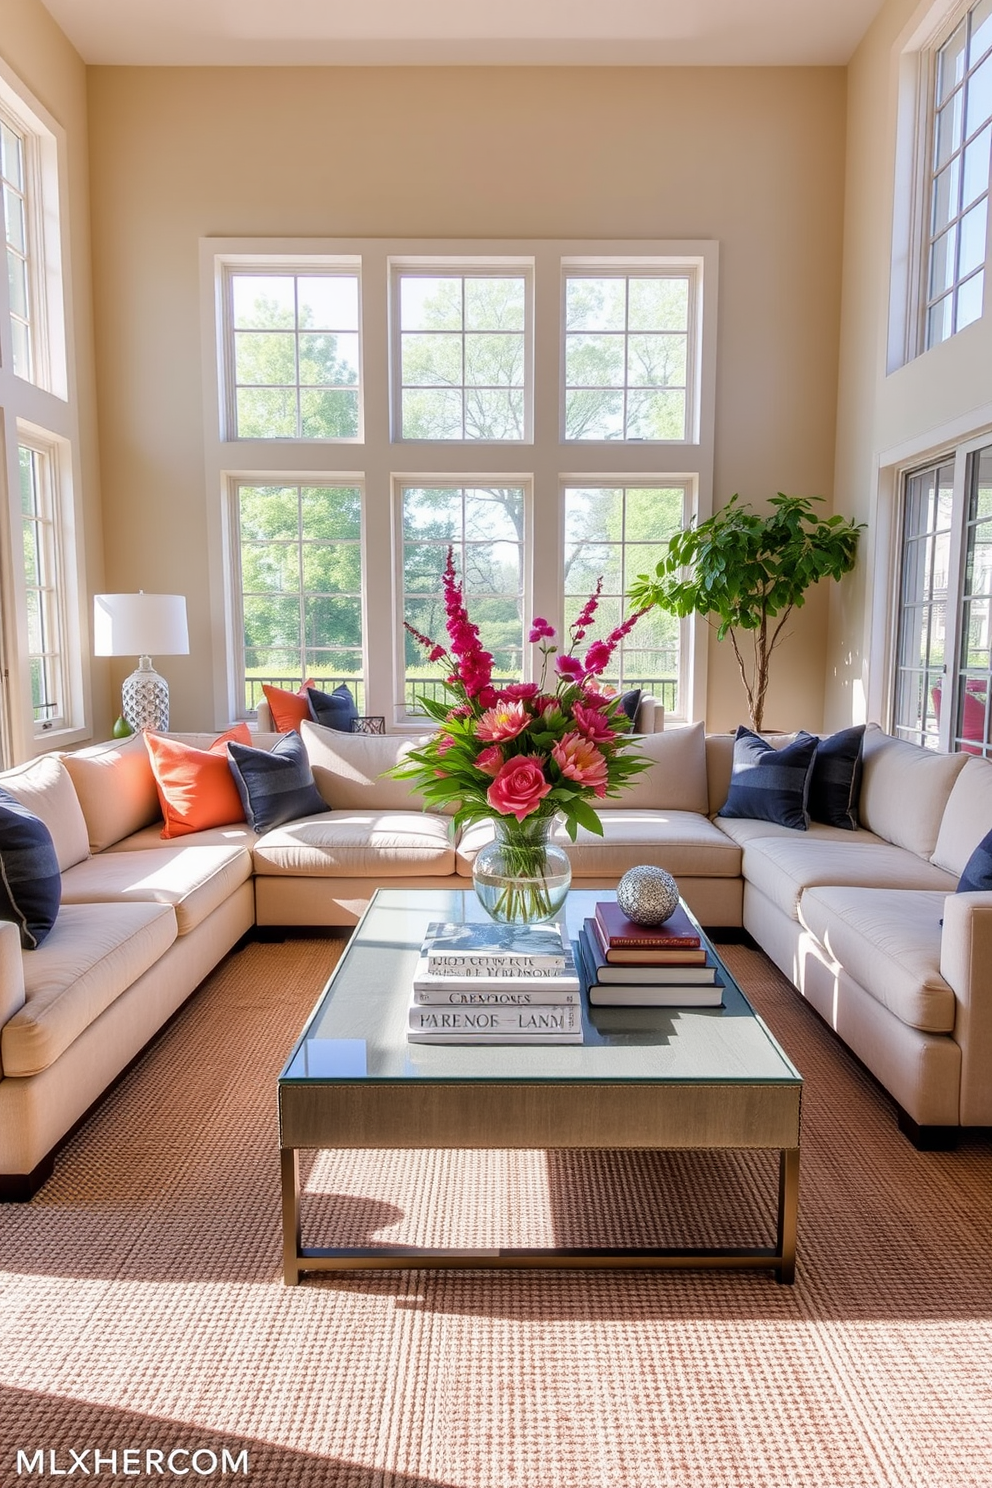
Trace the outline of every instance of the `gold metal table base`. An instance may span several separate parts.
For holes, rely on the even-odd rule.
[[[302,1273],[392,1269],[688,1269],[772,1269],[779,1283],[792,1284],[795,1278],[799,1169],[799,1148],[781,1150],[776,1248],[570,1248],[435,1249],[407,1246],[346,1247],[302,1247],[298,1149],[281,1148],[282,1197],[284,1240],[284,1280],[287,1285],[297,1285]]]

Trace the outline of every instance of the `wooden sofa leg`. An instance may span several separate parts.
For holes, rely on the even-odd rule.
[[[0,1174],[0,1202],[28,1202],[54,1172],[55,1161],[54,1151],[48,1153],[29,1174]]]
[[[951,1151],[957,1148],[960,1136],[960,1127],[953,1126],[921,1125],[915,1121],[903,1110],[899,1107],[898,1122],[899,1129],[919,1151]]]

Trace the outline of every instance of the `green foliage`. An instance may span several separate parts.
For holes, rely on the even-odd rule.
[[[862,524],[855,524],[840,516],[820,517],[812,504],[823,498],[793,497],[780,493],[769,501],[771,512],[762,516],[741,503],[737,494],[715,516],[675,535],[653,575],[639,574],[628,591],[634,607],[656,606],[680,618],[694,613],[715,618],[718,639],[731,638],[746,691],[753,728],[761,727],[770,655],[782,637],[782,627],[792,610],[803,606],[807,590],[825,578],[837,580],[854,568]],[[753,662],[746,664],[735,631],[752,633]]]

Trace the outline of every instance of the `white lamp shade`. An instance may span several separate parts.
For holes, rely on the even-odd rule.
[[[94,655],[106,656],[180,655],[189,653],[189,645],[185,596],[154,594],[140,592],[132,594],[107,594],[94,596]]]

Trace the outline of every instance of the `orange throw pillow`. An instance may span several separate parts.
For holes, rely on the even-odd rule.
[[[313,679],[308,678],[302,685],[299,691],[295,693],[266,684],[262,684],[263,691],[271,712],[274,726],[279,733],[298,731],[302,721],[311,719],[307,696],[307,688],[315,685]]]
[[[229,741],[251,744],[251,736],[246,724],[241,723],[218,737],[206,751],[165,736],[146,731],[144,737],[157,787],[164,823],[161,837],[167,839],[244,820],[243,806],[228,763],[226,746]]]

